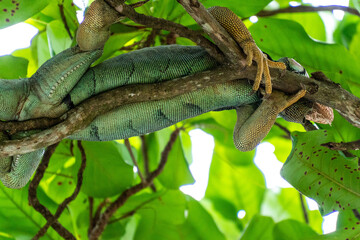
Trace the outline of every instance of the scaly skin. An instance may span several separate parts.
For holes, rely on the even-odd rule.
[[[78,41],[81,50],[77,47],[66,50],[48,61],[30,78],[10,81],[6,80],[0,80],[0,110],[0,119],[5,120],[23,120],[42,117],[57,117],[86,99],[101,92],[127,84],[160,82],[189,75],[213,68],[219,64],[200,47],[166,46],[145,49],[122,55],[104,62],[92,68],[88,67],[101,55],[101,48],[108,36],[108,28],[110,24],[118,19],[117,13],[111,12],[105,17],[94,16],[103,13],[105,8],[110,11],[101,0],[96,0],[90,7],[79,30]],[[98,141],[120,139],[140,135],[162,129],[182,120],[199,115],[208,111],[232,107],[237,109],[238,120],[234,133],[234,141],[237,148],[243,151],[247,151],[255,147],[268,132],[273,124],[278,113],[288,106],[285,95],[281,93],[275,93],[276,99],[282,99],[281,104],[277,104],[269,100],[261,103],[258,108],[260,99],[257,94],[253,93],[252,86],[243,81],[234,81],[213,86],[165,100],[132,104],[123,106],[97,118],[85,129],[77,132],[68,138],[75,139]],[[43,150],[39,150],[32,153],[0,159],[0,178],[4,185],[11,188],[21,188],[26,184],[35,170],[41,158]],[[268,66],[262,62],[268,62],[249,35],[245,35],[247,53],[251,62],[252,56],[257,63],[261,77],[263,71],[267,79]],[[242,47],[242,34],[235,36],[231,26],[228,30]],[[211,14],[217,16],[228,15],[227,10],[214,8],[219,12]],[[305,93],[303,92],[290,99],[295,102]],[[273,103],[277,111],[264,111],[263,109],[271,109]],[[253,129],[261,129],[261,134],[254,133]],[[273,64],[278,67],[283,68],[283,64]],[[22,137],[17,135],[9,138],[14,139]],[[9,139],[4,133],[1,139]],[[243,30],[245,26],[241,25],[239,30]],[[305,115],[300,115],[301,121]],[[251,109],[247,106],[252,103]],[[266,93],[270,92],[267,87]]]

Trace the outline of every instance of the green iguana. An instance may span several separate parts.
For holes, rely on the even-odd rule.
[[[4,121],[13,120],[20,121],[43,117],[58,117],[81,102],[99,93],[127,84],[142,84],[166,81],[211,69],[219,65],[205,50],[197,46],[185,46],[173,45],[148,48],[121,55],[106,61],[94,67],[89,67],[102,53],[101,49],[109,36],[109,26],[119,19],[119,14],[102,0],[97,0],[91,4],[86,14],[84,22],[79,27],[77,38],[78,46],[64,51],[43,64],[31,78],[12,80],[0,79],[0,119]],[[252,87],[247,81],[234,81],[210,86],[194,92],[190,92],[170,99],[125,105],[97,118],[86,128],[73,134],[68,138],[93,141],[103,141],[128,138],[159,130],[186,119],[214,110],[235,108],[237,112],[237,121],[234,132],[234,144],[240,151],[248,151],[254,148],[267,134],[274,123],[278,114],[305,95],[304,89],[293,96],[287,96],[280,92],[275,91],[263,101],[254,90],[258,90],[263,74],[266,81],[266,94],[272,93],[268,66],[284,69],[285,64],[271,61],[259,50],[245,26],[236,15],[226,8],[214,7],[209,11],[238,43],[247,55],[247,61],[250,66],[253,59],[259,68],[255,83]],[[37,167],[43,154],[43,148],[31,153],[0,159],[0,179],[6,187],[21,188],[26,184]],[[284,114],[292,120],[301,122],[312,107],[303,105],[294,111]],[[290,70],[305,74],[304,68],[293,60],[285,58],[286,67]],[[12,136],[2,133],[1,139],[19,139],[28,133],[19,133]]]

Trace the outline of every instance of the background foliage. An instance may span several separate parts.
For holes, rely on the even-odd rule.
[[[360,207],[359,167],[357,157],[347,158],[340,152],[330,151],[318,145],[324,141],[352,141],[360,139],[360,131],[337,114],[332,126],[319,126],[325,130],[305,133],[302,127],[279,119],[278,123],[293,133],[294,148],[290,139],[284,137],[285,132],[275,125],[265,140],[275,145],[275,154],[281,162],[286,162],[282,175],[295,187],[318,202],[321,211],[311,211],[306,207],[302,209],[299,193],[294,188],[270,189],[266,187],[264,176],[253,162],[255,151],[243,153],[236,150],[232,141],[232,133],[235,120],[235,111],[226,111],[207,114],[176,124],[184,129],[172,148],[165,169],[154,182],[155,192],[148,188],[129,198],[111,219],[101,239],[268,239],[360,239],[360,219],[356,218],[352,210]],[[318,12],[277,14],[271,17],[260,17],[257,23],[244,20],[259,47],[276,59],[283,56],[293,57],[311,72],[319,70],[360,98],[360,21],[359,17],[346,13],[342,21],[337,21],[334,30],[329,32]],[[31,76],[41,64],[56,54],[75,44],[74,38],[78,24],[76,16],[77,7],[69,0],[14,1],[2,0],[0,4],[0,29],[25,20],[40,31],[33,39],[30,48],[17,50],[9,56],[0,57],[0,78],[15,78]],[[59,222],[79,239],[86,239],[90,222],[89,210],[103,209],[126,189],[140,182],[139,176],[134,172],[134,165],[123,141],[98,143],[82,142],[88,159],[80,195],[68,205]],[[37,192],[40,202],[53,212],[62,201],[74,191],[77,172],[79,168],[81,156],[76,146],[72,150],[70,140],[63,140],[52,155],[49,166]],[[0,239],[27,239],[34,236],[46,222],[41,215],[31,208],[27,202],[28,186],[20,190],[12,190],[0,185]],[[112,27],[113,33],[104,49],[104,54],[98,62],[140,47],[153,46],[175,42],[179,44],[194,45],[191,41],[164,31],[156,31],[138,26],[126,19]],[[205,196],[200,202],[181,192],[178,187],[195,182],[188,167],[192,162],[189,130],[200,128],[214,137],[215,144]],[[201,29],[175,0],[153,0],[136,9],[139,13],[167,19],[187,26],[194,30]],[[155,169],[165,146],[174,127],[144,136],[148,149],[150,171]],[[227,0],[221,5],[228,7],[241,17],[246,18],[257,14],[269,4],[271,0]],[[322,215],[336,210],[340,212],[335,233],[323,235],[321,229]],[[130,139],[134,154],[142,172],[144,172],[144,157],[139,137]],[[289,0],[276,0],[270,6],[285,8],[289,6]],[[60,239],[54,230],[50,229],[43,239]],[[218,0],[202,0],[206,7],[218,5]],[[350,6],[359,10],[359,1],[350,1]],[[246,213],[245,218],[238,218],[237,213],[243,209]],[[360,156],[359,152],[353,151],[354,156]],[[64,28],[64,19],[69,28]],[[335,43],[328,43],[332,37]],[[309,220],[303,217],[305,211]]]

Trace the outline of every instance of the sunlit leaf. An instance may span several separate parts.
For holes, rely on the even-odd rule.
[[[84,142],[82,143],[85,150],[87,162],[84,174],[83,186],[82,186],[81,190],[88,195],[94,197],[108,197],[122,192],[132,184],[134,176],[133,168],[124,161],[117,145],[121,144],[114,141],[106,142]],[[75,151],[75,155],[78,162],[81,162],[81,156],[79,151]]]
[[[336,210],[341,210],[359,208],[360,204],[359,200],[360,196],[360,173],[357,158],[348,159],[341,155],[336,151],[330,150],[319,145],[326,142],[330,142],[334,139],[326,130],[320,131],[321,130],[304,133],[297,132],[293,134],[293,147],[292,151],[284,165],[281,171],[281,175],[291,184],[305,195],[315,200],[321,208],[323,214],[327,214]]]
[[[18,23],[27,19],[38,12],[45,7],[46,7],[50,0],[24,1],[26,0],[4,0],[0,2],[0,29]]]
[[[293,220],[289,219],[291,220],[285,220],[275,224],[273,234],[274,239],[279,240],[297,240],[312,239],[312,237],[314,237],[318,235],[310,226],[300,222]]]
[[[273,233],[272,235],[274,225],[274,221],[272,218],[258,215],[255,215],[251,220],[245,230],[240,239],[241,240],[273,240]]]
[[[356,70],[360,68],[360,63],[355,56],[344,47],[338,44],[328,44],[312,40],[306,33],[300,24],[292,21],[269,18],[261,19],[255,24],[253,24],[250,30],[256,42],[262,50],[275,57],[276,58],[285,56],[294,58],[302,64],[305,68],[309,68],[312,70],[319,70],[323,71],[334,81],[343,83],[345,88],[348,85],[355,95],[360,96],[360,88],[357,80],[360,79],[360,73]]]
[[[5,56],[0,57],[0,78],[7,79],[17,79],[26,77],[27,73],[27,71],[28,61],[25,59],[20,57],[16,57],[9,55]]]
[[[215,152],[212,161],[209,176],[208,186],[206,192],[206,198],[213,199],[224,198],[235,206],[236,212],[240,210],[245,210],[246,214],[245,218],[243,219],[246,223],[252,216],[259,212],[260,206],[262,202],[265,190],[265,184],[264,177],[255,165],[238,166],[233,164],[230,159],[224,158],[224,156],[220,155]]]

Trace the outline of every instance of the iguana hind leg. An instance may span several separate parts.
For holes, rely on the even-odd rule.
[[[260,142],[268,133],[274,124],[279,113],[296,102],[305,95],[306,91],[305,90],[301,90],[293,95],[289,96],[282,92],[275,91],[267,98],[263,100],[261,104],[257,108],[253,106],[246,106],[236,109],[237,113],[237,121],[236,125],[234,129],[234,133],[233,137],[235,146],[241,151],[249,151],[255,148]]]

